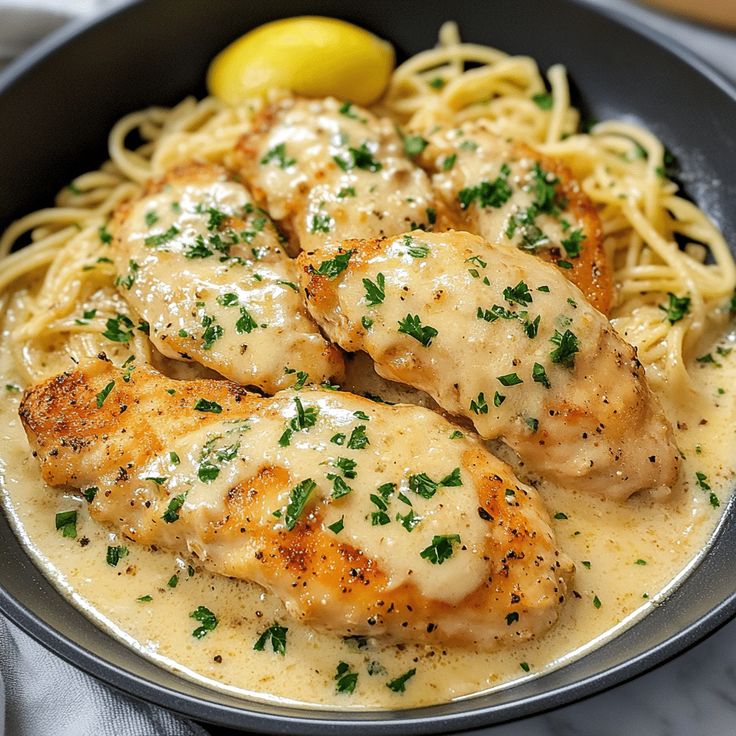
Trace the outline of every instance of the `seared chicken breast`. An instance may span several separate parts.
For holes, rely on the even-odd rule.
[[[490,132],[483,121],[470,121],[455,129],[445,129],[429,136],[419,161],[432,173],[432,182],[449,215],[446,224],[476,233],[493,243],[509,244],[538,256],[556,265],[562,273],[581,289],[593,306],[605,314],[609,313],[614,298],[610,269],[603,245],[601,223],[595,207],[566,167],[558,160],[541,154],[525,144],[505,140]]]
[[[516,249],[490,244],[478,236],[456,231],[438,234],[412,233],[379,240],[350,241],[298,256],[308,308],[328,336],[348,351],[364,350],[374,359],[379,375],[428,392],[446,412],[469,418],[483,438],[503,438],[519,455],[529,469],[563,485],[622,500],[638,490],[654,489],[666,493],[677,476],[678,456],[671,428],[655,396],[651,393],[634,349],[617,335],[608,321],[556,267]]]
[[[571,578],[572,562],[558,549],[538,493],[515,478],[509,467],[491,455],[478,441],[430,410],[408,405],[388,406],[346,393],[321,390],[286,391],[263,399],[230,382],[213,380],[173,381],[144,366],[126,373],[101,358],[26,391],[19,413],[47,483],[85,490],[91,515],[134,541],[194,555],[213,572],[255,582],[281,597],[292,614],[311,625],[346,635],[374,635],[396,642],[449,643],[487,648],[543,634],[557,618]]]
[[[388,235],[432,224],[437,218],[428,176],[406,156],[404,143],[391,120],[378,118],[366,110],[331,98],[315,100],[288,98],[266,108],[254,122],[254,131],[241,140],[235,157],[238,167],[257,198],[284,227],[303,249],[316,248],[327,240]]]
[[[322,337],[304,307],[296,285],[295,263],[283,252],[278,233],[266,212],[254,206],[249,191],[218,166],[191,164],[174,169],[164,178],[151,184],[140,199],[124,204],[115,215],[111,251],[118,274],[116,284],[134,312],[150,324],[150,341],[168,358],[197,362],[233,380],[272,393],[294,383],[300,373],[309,373],[309,381],[340,380],[344,368],[341,354]]]

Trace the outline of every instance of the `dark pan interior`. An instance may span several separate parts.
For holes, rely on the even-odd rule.
[[[678,158],[687,192],[709,212],[731,242],[736,244],[736,92],[714,74],[660,39],[648,38],[613,20],[565,0],[493,0],[447,4],[425,0],[365,3],[352,0],[269,0],[268,4],[228,0],[146,0],[113,13],[93,25],[65,32],[0,77],[0,229],[21,214],[48,204],[59,187],[105,158],[108,129],[122,114],[153,104],[172,104],[189,94],[203,94],[204,69],[217,51],[247,29],[272,19],[304,13],[330,15],[353,21],[393,41],[401,57],[433,46],[440,23],[450,18],[458,21],[464,39],[534,56],[543,68],[560,61],[569,68],[585,112],[596,118],[626,118],[643,122],[662,138]],[[4,516],[0,515],[0,610],[52,650],[96,676],[129,693],[209,722],[276,733],[441,733],[494,723],[538,712],[592,694],[654,666],[686,648],[729,619],[736,609],[736,528],[732,503],[713,545],[697,569],[665,603],[619,637],[570,666],[511,689],[475,699],[400,713],[347,713],[299,710],[247,702],[196,685],[166,672],[103,633],[56,592],[22,550]]]

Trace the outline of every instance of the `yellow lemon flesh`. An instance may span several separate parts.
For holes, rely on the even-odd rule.
[[[352,24],[332,18],[304,16],[271,22],[249,32],[224,49],[212,62],[208,71],[207,84],[211,94],[230,104],[237,104],[245,99],[263,95],[270,89],[279,88],[310,97],[334,96],[366,106],[377,100],[385,89],[394,66],[394,49],[389,43]]]

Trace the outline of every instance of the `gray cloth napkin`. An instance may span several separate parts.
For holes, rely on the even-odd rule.
[[[0,616],[0,736],[208,736],[203,729],[159,707],[135,701],[111,689],[52,655],[13,625]]]

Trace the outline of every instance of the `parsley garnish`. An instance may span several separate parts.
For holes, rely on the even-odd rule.
[[[506,287],[503,292],[504,298],[511,304],[516,303],[523,307],[533,302],[533,299],[528,287],[524,281],[520,281],[515,287]]]
[[[416,668],[412,668],[400,676],[387,683],[387,687],[394,692],[399,693],[405,692],[406,682],[416,674]]]
[[[423,473],[409,476],[409,489],[426,499],[432,498],[436,493],[439,484],[433,480],[425,473]]]
[[[553,105],[553,98],[552,94],[544,92],[546,93],[539,93],[532,96],[533,101],[540,109],[545,110],[550,110]]]
[[[190,618],[200,621],[201,625],[192,631],[192,636],[198,639],[201,639],[216,628],[218,624],[218,620],[215,614],[210,610],[204,606],[199,605],[194,611],[190,613]]]
[[[113,567],[117,566],[120,560],[129,554],[129,550],[124,546],[107,546],[106,561],[108,565]]]
[[[311,494],[317,485],[311,478],[307,478],[295,486],[290,493],[290,501],[286,508],[285,521],[286,528],[290,531],[295,527],[299,517],[303,511]]]
[[[428,141],[419,135],[408,135],[403,137],[404,147],[404,151],[407,156],[415,156],[421,154],[428,144]]]
[[[113,380],[108,383],[96,396],[96,403],[98,408],[102,408],[103,404],[115,385],[115,381]]]
[[[328,525],[327,528],[335,534],[339,534],[344,528],[344,514],[340,519],[332,524]]]
[[[533,367],[532,374],[533,381],[540,383],[547,389],[552,388],[550,383],[544,367],[540,363],[535,362]]]
[[[76,526],[77,520],[77,510],[72,510],[70,511],[62,512],[55,514],[55,525],[56,529],[61,531],[63,537],[72,538],[76,538],[77,534],[77,530]]]
[[[329,215],[320,213],[321,214],[314,214],[310,219],[308,228],[309,232],[314,233],[322,232],[323,233],[329,233],[332,228],[332,219]]]
[[[689,313],[691,301],[690,296],[678,297],[673,292],[668,292],[668,305],[659,305],[659,309],[666,313],[665,319],[674,324],[682,319]]]
[[[340,661],[337,667],[334,679],[337,681],[336,688],[336,692],[339,694],[350,694],[354,692],[358,678],[358,674],[349,671],[350,667],[346,662]]]
[[[219,414],[222,412],[222,406],[215,402],[211,401],[201,398],[199,398],[194,405],[194,409],[201,412],[205,412]]]
[[[179,234],[179,229],[173,224],[169,229],[162,233],[150,236],[145,238],[144,243],[145,246],[155,246],[155,247],[163,245],[167,243]]]
[[[447,171],[451,170],[454,166],[457,158],[457,154],[453,153],[445,157],[443,161],[442,167],[443,171]]]
[[[464,188],[458,192],[458,199],[463,210],[468,208],[472,203],[477,201],[479,207],[484,208],[490,207],[499,208],[509,200],[512,195],[512,191],[505,176],[500,176],[491,182],[487,180],[481,181],[478,185]]]
[[[448,535],[437,535],[433,536],[431,544],[426,548],[420,552],[420,556],[433,564],[442,564],[453,555],[453,542],[460,544],[461,539],[459,534],[452,534]]]
[[[568,238],[562,239],[561,243],[565,249],[566,253],[569,258],[575,258],[579,257],[581,250],[581,245],[584,240],[586,240],[586,236],[581,229],[577,229],[572,232]]]
[[[245,306],[240,306],[240,316],[236,322],[235,329],[238,334],[248,334],[258,327],[257,323],[249,312]]]
[[[263,651],[267,643],[270,641],[274,653],[285,655],[286,645],[286,635],[289,629],[278,624],[274,623],[259,636],[253,647],[254,651]]]
[[[296,164],[296,160],[292,158],[287,157],[285,145],[284,143],[280,143],[267,151],[267,152],[261,160],[259,164],[264,165],[274,162],[282,169],[285,169]]]
[[[167,523],[173,523],[179,520],[179,512],[185,501],[186,495],[185,493],[174,496],[170,501],[167,508],[161,518]]]
[[[334,156],[333,159],[338,166],[344,171],[348,171],[354,168],[358,168],[375,173],[382,169],[382,164],[374,159],[372,153],[365,142],[358,149],[351,147],[348,150],[349,158],[347,160],[339,156]]]
[[[350,449],[364,449],[370,443],[365,433],[366,427],[365,425],[359,425],[352,430],[350,437],[347,443],[347,447]]]
[[[102,335],[113,342],[128,343],[132,334],[133,323],[126,315],[118,314],[115,318],[111,318],[106,321],[106,328]]]
[[[480,392],[475,400],[471,400],[470,405],[470,410],[477,415],[484,414],[488,414],[488,406],[483,392]]]
[[[523,381],[516,372],[496,377],[497,379],[503,386],[508,387],[516,385],[523,383]]]
[[[89,504],[94,500],[96,495],[100,488],[92,486],[82,490],[82,494]]]
[[[411,509],[403,516],[399,513],[397,513],[396,518],[406,530],[407,532],[411,532],[420,522],[423,518],[413,513],[415,512]]]
[[[365,289],[365,298],[367,306],[374,306],[383,302],[385,298],[385,278],[383,273],[378,273],[376,277],[376,283],[367,278],[363,278],[362,282]]]
[[[575,355],[579,350],[579,342],[577,337],[569,329],[562,333],[556,330],[552,338],[550,338],[551,342],[559,347],[550,352],[550,357],[553,363],[557,363],[571,369],[574,365],[575,359]]]
[[[434,328],[428,325],[422,326],[419,315],[408,314],[403,320],[399,320],[399,325],[398,332],[406,334],[414,338],[425,347],[429,347],[434,337],[438,336],[438,331]]]
[[[126,277],[118,276],[115,280],[115,285],[119,285],[124,287],[128,290],[130,290],[135,282],[139,268],[139,264],[135,260],[129,259],[129,271]]]
[[[321,262],[319,266],[315,271],[319,275],[324,276],[331,279],[335,277],[347,268],[349,262],[353,252],[352,249],[334,256],[334,258]]]

